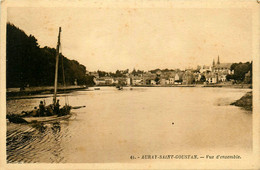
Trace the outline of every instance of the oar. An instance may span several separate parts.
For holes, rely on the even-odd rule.
[[[74,109],[79,109],[87,106],[75,106],[71,108]]]

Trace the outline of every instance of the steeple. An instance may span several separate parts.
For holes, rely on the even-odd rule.
[[[213,68],[215,65],[215,60],[213,58]]]
[[[217,64],[220,64],[219,55],[218,58]]]

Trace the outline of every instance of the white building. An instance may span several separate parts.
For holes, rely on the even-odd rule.
[[[175,79],[170,77],[169,80],[169,84],[174,84]]]

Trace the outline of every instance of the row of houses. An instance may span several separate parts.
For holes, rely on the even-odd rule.
[[[219,56],[217,63],[213,60],[212,66],[199,66],[196,70],[192,69],[188,69],[181,71],[182,70],[170,71],[163,71],[159,70],[154,73],[150,72],[143,72],[145,73],[135,75],[131,74],[125,74],[125,77],[111,77],[107,76],[103,77],[99,77],[97,73],[91,73],[95,77],[94,82],[98,85],[114,85],[118,84],[125,85],[175,85],[182,84],[186,85],[191,84],[198,82],[204,82],[212,84],[227,81],[226,76],[229,74],[234,74],[234,70],[231,70],[232,63],[220,63]]]
[[[127,78],[118,77],[120,78],[107,77],[99,77],[101,78],[97,77],[99,78],[94,77],[94,81],[96,85],[114,85],[118,84],[125,85],[131,85],[130,79],[131,81],[131,79],[127,77]]]

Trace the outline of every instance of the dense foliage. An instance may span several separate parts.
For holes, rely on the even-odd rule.
[[[7,68],[6,72],[7,78],[7,87],[23,87],[27,85],[34,86],[52,86],[54,82],[54,77],[56,57],[56,50],[48,47],[40,48],[35,37],[31,35],[26,35],[24,31],[21,30],[12,24],[8,23],[7,26],[7,41],[6,58]],[[62,71],[62,56],[63,58],[64,69],[66,84],[69,85],[74,84],[76,78],[78,84],[86,84],[86,67],[80,64],[74,60],[70,60],[65,57],[60,55],[58,83],[63,84]]]
[[[241,63],[233,63],[231,66],[231,70],[234,70],[234,74],[232,75],[227,75],[227,79],[230,80],[235,80],[237,82],[252,83],[252,61],[251,63],[249,62],[243,63],[239,62]]]
[[[99,77],[107,77],[105,76],[112,77],[126,77],[126,73],[127,75],[129,73],[129,69],[125,69],[127,70],[116,70],[115,74],[114,72],[109,72],[98,70],[97,72]]]

